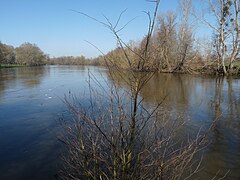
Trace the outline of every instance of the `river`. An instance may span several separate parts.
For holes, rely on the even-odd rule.
[[[63,101],[65,95],[72,94],[76,96],[80,96],[88,92],[88,82],[89,72],[100,82],[112,84],[109,80],[106,68],[93,67],[71,66],[46,66],[44,67],[24,67],[0,69],[0,179],[55,179],[57,173],[61,165],[61,156],[64,148],[62,143],[58,139],[62,131],[59,120],[64,114],[67,114],[67,109]],[[220,119],[211,133],[210,138],[210,143],[204,150],[202,166],[203,168],[199,175],[201,179],[211,179],[217,172],[220,177],[229,171],[228,175],[226,179],[240,179],[240,78],[221,78],[190,75],[168,74],[156,74],[141,91],[140,94],[144,99],[145,103],[152,104],[166,97],[163,104],[168,109],[177,114],[180,113],[188,117],[190,121],[188,131],[189,135],[193,131],[210,126],[216,118]],[[128,88],[123,82],[119,81],[123,88]]]

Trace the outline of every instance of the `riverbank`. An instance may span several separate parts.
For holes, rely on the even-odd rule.
[[[196,64],[186,64],[182,69],[178,70],[174,70],[173,71],[174,67],[171,68],[171,70],[161,69],[156,71],[161,73],[165,73],[184,74],[188,74],[203,75],[218,76],[222,76],[223,74],[216,66],[215,64],[200,64],[202,65]],[[240,75],[240,61],[238,61],[233,63],[233,68],[230,75],[232,76],[236,76]],[[107,65],[105,65],[102,63],[96,63],[96,60],[95,63],[89,63],[89,62],[81,64],[58,64],[54,64],[57,65],[61,65],[86,66],[98,66],[107,67]],[[0,68],[4,68],[21,67],[25,67],[28,65],[14,64],[0,64]],[[155,71],[157,70],[155,70],[151,69],[147,71]],[[46,65],[54,65],[50,63],[49,63]],[[122,67],[122,68],[127,70],[127,68]],[[228,70],[228,66],[226,66],[227,71]]]
[[[14,64],[0,64],[0,68],[5,68],[18,67],[23,67],[26,65]]]

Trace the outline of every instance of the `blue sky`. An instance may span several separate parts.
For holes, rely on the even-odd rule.
[[[147,28],[147,16],[141,11],[149,11],[153,12],[153,4],[142,0],[74,0],[1,0],[0,3],[0,42],[15,46],[16,47],[25,42],[29,42],[37,44],[43,51],[51,56],[58,56],[69,55],[78,56],[83,55],[89,57],[95,57],[100,54],[96,49],[87,43],[86,40],[99,47],[104,53],[116,47],[116,42],[111,33],[103,26],[77,13],[70,11],[70,9],[86,13],[100,20],[104,20],[103,14],[107,16],[112,22],[116,21],[120,13],[127,8],[127,10],[122,19],[122,25],[135,17],[138,17],[121,32],[123,39],[127,42],[130,40],[140,40],[146,32]],[[177,10],[178,4],[178,0],[162,0],[160,7],[160,12],[163,12],[171,10],[173,11]]]

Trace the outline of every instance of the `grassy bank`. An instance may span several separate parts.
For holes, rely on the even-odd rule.
[[[22,67],[26,65],[14,64],[0,64],[0,68],[4,68],[17,67]]]
[[[233,62],[233,67],[234,67],[240,70],[240,61],[235,61],[237,62]]]

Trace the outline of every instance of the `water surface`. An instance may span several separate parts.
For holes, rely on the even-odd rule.
[[[67,109],[62,101],[65,95],[71,94],[82,95],[88,93],[88,82],[89,72],[94,75],[99,82],[111,84],[108,78],[107,72],[104,68],[92,67],[70,66],[47,66],[45,67],[24,67],[4,69],[0,69],[0,179],[54,179],[60,165],[60,154],[63,148],[61,143],[57,139],[61,130],[58,120],[61,115],[65,113]],[[140,93],[143,98],[145,103],[153,104],[167,96],[164,102],[164,106],[176,113],[184,113],[190,120],[188,126],[187,133],[196,132],[200,128],[207,128],[217,117],[219,121],[210,136],[211,144],[204,150],[203,171],[199,174],[202,179],[211,179],[219,170],[219,177],[230,170],[227,179],[240,179],[240,78],[220,78],[167,74],[156,74],[149,82],[144,89]],[[120,84],[123,88],[128,89],[127,85],[119,79]]]

